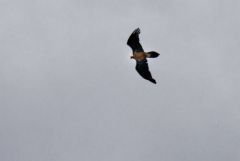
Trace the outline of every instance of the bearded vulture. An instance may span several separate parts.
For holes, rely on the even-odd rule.
[[[131,59],[135,59],[136,61],[136,66],[135,68],[140,75],[145,79],[148,80],[153,83],[156,84],[156,83],[155,79],[153,79],[148,67],[147,58],[155,58],[159,56],[160,54],[154,51],[146,52],[145,53],[139,41],[139,39],[140,29],[138,28],[134,30],[130,36],[126,44],[130,46],[132,50],[132,54]]]

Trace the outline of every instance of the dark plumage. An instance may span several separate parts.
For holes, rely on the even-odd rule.
[[[136,61],[136,66],[135,68],[137,71],[143,78],[148,80],[155,84],[156,84],[156,81],[153,79],[151,74],[149,70],[148,64],[146,59],[141,61]]]
[[[133,54],[134,55],[130,57],[136,60],[136,67],[135,67],[137,71],[144,79],[148,80],[153,83],[156,84],[156,83],[155,79],[153,79],[148,67],[147,58],[155,58],[159,56],[160,54],[154,51],[148,52],[144,52],[144,51],[140,43],[139,37],[140,31],[140,29],[138,28],[133,31],[133,32],[130,36],[127,42],[127,46],[128,45],[132,48]]]
[[[127,42],[127,46],[128,45],[132,48],[133,52],[137,52],[135,51],[141,52],[139,51],[143,52],[144,51],[139,41],[140,41],[139,38],[140,30],[138,27],[137,30],[136,28],[130,36]]]

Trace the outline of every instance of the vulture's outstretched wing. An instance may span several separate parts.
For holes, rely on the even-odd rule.
[[[136,61],[136,69],[139,74],[145,79],[150,81],[155,84],[156,84],[156,81],[153,79],[151,74],[149,70],[148,64],[146,59],[141,61]]]
[[[138,51],[138,52],[142,52],[144,51],[139,41],[139,39],[140,29],[138,28],[133,31],[133,32],[130,36],[127,42],[127,46],[128,45],[132,48],[133,52]]]

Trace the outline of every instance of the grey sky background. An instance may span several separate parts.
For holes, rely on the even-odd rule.
[[[7,161],[236,161],[240,160],[240,76],[239,72],[240,32],[240,2],[233,0],[138,0],[121,1],[111,0],[94,1],[80,0],[10,0],[0,0],[0,161]],[[160,52],[161,56],[157,59],[149,60],[150,69],[158,84],[154,85],[140,77],[135,70],[135,62],[129,59],[132,50],[125,44],[131,32],[139,26],[143,32],[140,36],[141,42],[146,51],[154,50]]]

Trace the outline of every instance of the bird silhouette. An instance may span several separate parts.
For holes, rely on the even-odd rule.
[[[140,43],[139,36],[140,32],[141,32],[139,28],[138,28],[134,30],[130,36],[126,44],[130,46],[132,50],[132,54],[131,59],[135,59],[136,61],[136,66],[135,68],[140,75],[145,79],[148,80],[153,83],[156,84],[156,80],[152,78],[151,72],[149,70],[148,61],[147,63],[147,58],[155,58],[159,56],[160,54],[154,51],[146,52],[144,52],[144,51],[141,44]]]

